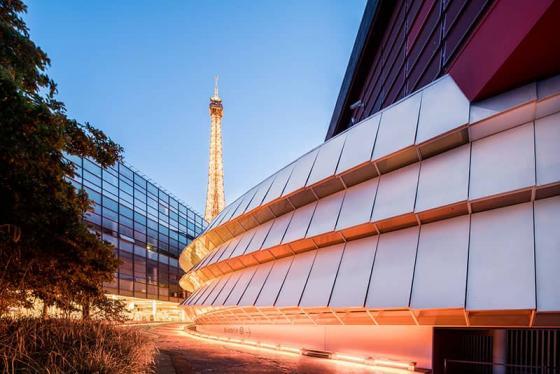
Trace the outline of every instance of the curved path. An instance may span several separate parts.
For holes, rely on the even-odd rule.
[[[331,361],[303,356],[294,356],[264,351],[259,351],[249,348],[239,348],[223,344],[203,341],[192,337],[184,332],[185,324],[173,323],[145,327],[150,332],[157,336],[157,345],[161,353],[157,374],[224,373],[322,373],[372,373],[373,371],[366,368],[363,369],[336,363]]]

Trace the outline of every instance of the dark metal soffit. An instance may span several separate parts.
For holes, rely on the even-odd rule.
[[[343,114],[348,108],[351,103],[348,103],[351,90],[355,83],[357,72],[363,57],[365,47],[373,31],[372,25],[378,12],[381,0],[368,0],[364,12],[348,64],[330,123],[325,140],[327,140],[334,136],[338,131]]]

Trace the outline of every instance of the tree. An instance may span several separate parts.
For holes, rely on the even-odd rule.
[[[89,231],[81,217],[92,206],[84,191],[78,191],[65,179],[74,175],[72,163],[65,160],[65,154],[91,158],[106,168],[121,159],[122,148],[99,130],[87,123],[82,124],[67,117],[64,104],[56,99],[57,89],[55,82],[45,72],[51,62],[46,54],[30,39],[28,29],[21,16],[27,9],[22,0],[0,0],[0,314],[13,306],[28,307],[34,298],[39,298],[47,305],[57,305],[66,310],[75,309],[77,305],[83,305],[84,314],[88,314],[90,303],[111,310],[103,293],[102,283],[111,279],[118,266],[111,246]]]

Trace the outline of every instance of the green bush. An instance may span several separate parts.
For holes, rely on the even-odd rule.
[[[153,371],[156,349],[154,339],[139,329],[118,326],[104,322],[63,319],[41,319],[29,318],[17,319],[1,318],[0,323],[0,367],[2,373],[106,373],[148,373]]]

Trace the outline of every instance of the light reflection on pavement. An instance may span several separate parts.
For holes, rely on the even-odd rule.
[[[169,356],[177,374],[190,373],[314,373],[377,373],[370,369],[351,366],[327,360],[302,356],[295,356],[222,344],[218,342],[208,342],[189,336],[184,330],[185,324],[174,324],[146,326],[147,331],[157,335],[157,344],[160,351]],[[169,374],[161,372],[158,374]]]

